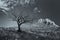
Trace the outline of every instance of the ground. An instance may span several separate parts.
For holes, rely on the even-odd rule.
[[[18,32],[16,30],[10,30],[0,27],[0,40],[59,40],[60,38],[59,37],[60,36],[60,33],[57,32],[56,34],[52,32],[50,33],[49,33],[50,35],[47,36],[36,35],[36,34],[28,33],[23,31],[23,32]],[[59,34],[57,35],[57,34]],[[56,35],[57,35],[57,36]],[[59,36],[58,36],[59,35]]]
[[[36,22],[32,23],[25,23],[20,26],[22,31],[23,32],[17,32],[16,28],[17,30],[17,27],[13,26],[15,27],[5,27],[7,26],[3,27],[0,27],[0,40],[60,40],[60,26],[58,26],[51,24],[51,21],[49,25],[44,22],[40,23],[39,21],[38,23]],[[12,25],[12,24],[11,23],[11,25]],[[15,24],[14,23],[14,25],[15,25]]]

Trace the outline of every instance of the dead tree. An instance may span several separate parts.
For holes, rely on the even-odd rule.
[[[24,23],[25,23],[25,21],[23,17],[21,16],[20,15],[17,19],[18,28],[18,32],[21,32],[21,30],[20,26]]]
[[[18,30],[16,31],[21,32],[21,30],[20,26],[24,23],[25,23],[24,17],[20,16],[17,16],[12,13],[12,14],[15,18],[17,22],[18,26]]]

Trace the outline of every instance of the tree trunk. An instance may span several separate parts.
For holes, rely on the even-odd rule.
[[[21,24],[18,24],[18,32],[21,32],[21,27],[20,29]]]
[[[24,22],[24,18],[22,17],[18,17],[17,24],[18,22],[18,32],[22,32],[21,27],[20,29],[21,24],[25,23]]]

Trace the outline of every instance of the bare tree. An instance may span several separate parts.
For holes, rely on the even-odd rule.
[[[19,0],[19,2],[16,4],[17,6],[13,6],[14,9],[13,10],[12,14],[15,18],[17,22],[18,25],[18,31],[20,31],[21,32],[21,30],[20,27],[24,23],[32,21],[32,19],[26,17],[29,17],[30,15],[29,14],[31,14],[32,15],[30,8],[27,8],[28,6],[30,6],[30,3],[29,2],[30,2],[30,0],[29,1],[27,0],[24,2],[22,0],[21,1]],[[28,13],[28,11],[31,13]],[[22,2],[21,4],[20,2]],[[23,5],[22,3],[24,3]],[[26,12],[24,13],[24,12]],[[32,2],[32,1],[31,1]],[[20,3],[20,4],[19,3]],[[32,18],[32,17],[31,18]]]
[[[8,5],[6,7],[10,9],[8,13],[10,13],[15,18],[14,20],[16,20],[18,25],[18,31],[20,31],[21,32],[20,26],[21,26],[21,24],[25,23],[25,22],[29,22],[33,20],[33,16],[34,16],[36,17],[35,14],[33,14],[33,10],[35,10],[36,11],[35,8],[32,5],[36,2],[34,0],[32,1],[32,0],[29,0],[29,1],[28,0],[23,0],[23,1],[21,0],[21,1],[20,0],[7,0],[5,2]],[[20,2],[22,2],[21,4]],[[24,4],[23,4],[24,3]]]
[[[24,23],[25,23],[24,17],[20,16],[16,16],[14,15],[17,20],[16,19],[18,26],[18,32],[21,32],[21,30],[20,26]]]
[[[21,33],[21,27],[20,29],[21,23],[22,25],[25,21],[23,17],[21,16],[17,18],[18,28],[18,33],[20,31]]]
[[[16,18],[13,20],[16,20],[18,25],[18,32],[21,32],[21,28],[20,27],[23,23],[30,22],[34,19],[25,19],[30,16],[28,15],[24,16],[24,15],[20,15],[21,14],[22,14],[23,10],[20,14],[19,12],[19,15],[17,15],[12,13],[12,15]]]

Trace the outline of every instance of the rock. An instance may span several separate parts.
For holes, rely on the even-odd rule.
[[[39,34],[46,35],[47,33],[45,32],[52,32],[56,30],[59,26],[54,23],[56,22],[54,22],[49,19],[39,19],[37,22],[33,23],[25,23],[21,25],[21,30],[31,33],[35,34]]]
[[[50,20],[51,19],[45,18],[47,19],[40,19],[39,18],[38,23],[43,23],[48,25],[52,25],[58,27],[59,27],[55,22]]]

